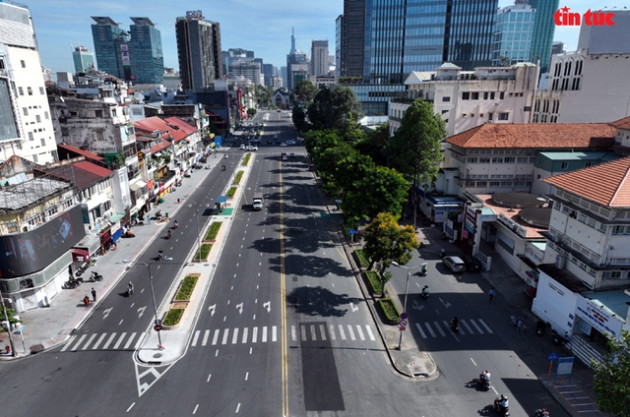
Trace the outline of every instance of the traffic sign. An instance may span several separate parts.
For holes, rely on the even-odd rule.
[[[405,331],[406,329],[406,327],[402,325],[401,325],[399,329],[401,330],[399,331]]]
[[[407,326],[408,323],[407,320],[402,320],[400,323],[400,325],[404,327]]]
[[[555,360],[559,358],[559,357],[558,353],[552,353],[548,355],[548,360]]]
[[[406,312],[403,312],[401,315],[401,319],[407,319],[408,315]]]
[[[162,330],[162,325],[158,324],[157,323],[154,327],[154,330],[160,332],[158,331]]]
[[[352,235],[357,234],[358,231],[355,229],[350,229],[349,228],[348,233]]]

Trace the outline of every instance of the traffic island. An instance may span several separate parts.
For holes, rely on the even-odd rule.
[[[177,328],[184,313],[187,308],[200,275],[199,273],[188,273],[181,282],[175,295],[171,302],[171,305],[162,322],[163,329],[168,330]]]

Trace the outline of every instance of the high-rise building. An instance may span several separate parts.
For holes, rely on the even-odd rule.
[[[152,21],[146,17],[132,17],[131,20],[135,23],[130,26],[130,31],[131,39],[129,43],[129,49],[131,61],[131,72],[134,82],[140,84],[147,84],[160,83],[163,81],[164,69],[164,63],[161,36],[160,31],[156,29]]]
[[[310,73],[311,76],[324,75],[329,73],[329,69],[328,40],[312,40],[311,52]]]
[[[309,65],[307,55],[295,47],[295,40],[294,31],[292,28],[291,43],[291,48],[290,52],[287,56],[287,89],[292,90],[300,81],[308,79]]]
[[[83,46],[77,46],[73,52],[73,59],[75,67],[75,73],[84,72],[91,68],[95,68],[94,57],[93,53],[89,52],[87,48]]]
[[[178,56],[182,86],[185,90],[200,92],[209,88],[215,80],[223,77],[222,53],[221,46],[220,27],[219,23],[203,20],[202,11],[188,11],[185,17],[179,17],[176,21],[176,31]]]
[[[254,59],[255,55],[254,51],[246,50],[242,48],[231,48],[226,51],[222,51],[223,69],[223,74],[228,74],[232,59],[240,59],[245,58]]]
[[[228,74],[236,76],[242,76],[248,79],[255,85],[261,85],[261,65],[253,59],[247,58],[236,58],[231,60],[231,63],[228,69]]]
[[[37,45],[36,35],[28,8],[13,2],[0,2],[0,28],[5,29],[0,31],[0,161],[5,161],[14,154],[40,164],[46,164],[57,160],[56,144],[49,105],[45,88],[42,65]]]
[[[495,29],[492,62],[492,66],[505,66],[520,62],[531,62],[531,48],[536,12],[536,10],[531,7],[526,0],[519,0],[513,5],[507,6],[499,9],[497,13],[497,18]]]
[[[429,2],[422,0],[344,0],[344,16],[341,20],[341,38],[340,77],[353,83],[348,85],[355,91],[365,113],[369,115],[386,114],[388,100],[404,91],[403,81],[411,71],[433,70],[444,62],[450,62],[465,70],[491,65],[493,29],[495,23],[498,0],[445,0]]]
[[[539,63],[541,70],[541,74],[548,72],[551,58],[551,51],[555,28],[553,14],[558,10],[559,0],[529,0],[529,4],[536,10],[531,49],[531,55],[530,60],[534,63]]]
[[[91,25],[94,45],[98,69],[122,79],[128,80],[131,75],[130,58],[128,44],[128,33],[109,17],[91,17],[97,23]]]

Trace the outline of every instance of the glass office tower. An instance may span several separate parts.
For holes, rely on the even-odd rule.
[[[135,83],[139,84],[148,83],[146,84],[160,83],[163,81],[164,69],[164,63],[160,31],[156,29],[154,25],[149,18],[143,17],[132,17],[131,20],[135,23],[130,28],[131,39],[129,43],[129,47],[131,59],[131,72]]]
[[[92,17],[96,24],[91,24],[95,52],[98,69],[104,72],[108,73],[124,80],[128,80],[130,75],[130,63],[127,39],[128,36],[127,31],[119,27],[118,24],[108,17]]]
[[[531,50],[531,62],[536,63],[540,60],[541,74],[548,72],[551,56],[551,51],[555,28],[553,14],[558,10],[559,0],[529,0],[529,4],[536,10],[536,15],[533,34]]]

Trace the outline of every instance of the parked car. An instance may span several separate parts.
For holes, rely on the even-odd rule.
[[[244,150],[246,149],[246,145],[245,144],[241,144],[240,146],[240,150]]]
[[[287,143],[286,142],[282,142],[280,145],[280,146],[285,147],[287,146]]]
[[[446,256],[443,258],[443,262],[450,271],[454,273],[463,273],[466,269],[466,265],[460,257],[456,256]]]
[[[464,255],[462,258],[466,266],[467,271],[472,272],[480,272],[484,269],[480,261],[475,257],[468,255]]]
[[[287,154],[283,152],[281,155],[281,160],[284,161],[288,160],[288,158]]]

